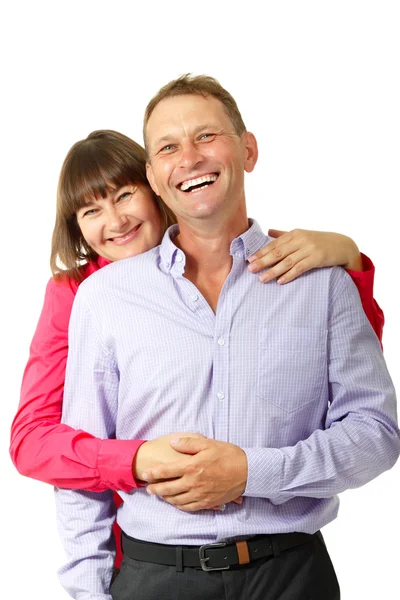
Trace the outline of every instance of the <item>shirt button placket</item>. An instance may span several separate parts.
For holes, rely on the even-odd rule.
[[[215,341],[216,345],[215,362],[215,378],[214,383],[215,397],[217,403],[215,409],[215,430],[217,439],[227,440],[228,433],[229,429],[227,420],[229,412],[228,400],[229,396],[228,384],[229,380],[229,358],[228,339],[223,324],[222,313],[221,316],[221,321],[219,329],[219,334],[216,335]]]

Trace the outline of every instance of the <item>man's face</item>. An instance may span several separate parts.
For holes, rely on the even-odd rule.
[[[229,217],[245,209],[244,180],[244,171],[251,171],[254,167],[257,157],[257,145],[253,135],[246,132],[239,138],[221,102],[213,97],[205,97],[197,95],[182,95],[163,100],[158,104],[151,115],[147,125],[146,132],[149,160],[147,175],[153,189],[175,213],[180,221],[191,221],[198,219],[206,219],[216,215],[220,218]]]

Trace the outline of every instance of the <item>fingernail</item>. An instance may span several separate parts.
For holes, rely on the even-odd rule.
[[[269,275],[264,273],[265,274],[263,274],[259,276],[259,280],[264,283],[267,283],[271,279]]]
[[[284,284],[286,280],[285,279],[284,277],[279,277],[281,278],[277,279],[277,283],[280,284]]]
[[[248,268],[251,272],[255,272],[257,268],[255,264],[250,264],[249,266],[248,264]]]
[[[146,480],[148,479],[148,475],[147,473],[143,473],[141,478],[142,480]]]
[[[175,439],[171,439],[171,444],[174,444],[175,445],[179,443],[180,442],[180,438],[173,438]]]
[[[146,490],[149,495],[153,495],[153,494],[152,490],[148,487],[147,486]]]
[[[248,262],[250,262],[250,263],[254,261],[255,259],[256,261],[256,256],[254,255],[250,255],[252,256],[247,257]]]

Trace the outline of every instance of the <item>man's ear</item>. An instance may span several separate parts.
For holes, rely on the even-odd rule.
[[[250,132],[245,131],[244,136],[245,154],[244,163],[244,167],[245,171],[249,173],[253,171],[258,159],[258,148],[257,141],[254,135]]]
[[[151,187],[157,196],[159,196],[160,195],[158,189],[157,185],[156,185],[152,168],[150,163],[146,161],[146,172],[147,178]]]

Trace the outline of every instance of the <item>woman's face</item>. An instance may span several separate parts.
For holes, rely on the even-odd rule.
[[[77,211],[77,222],[86,241],[97,254],[108,260],[113,261],[134,256],[147,251],[159,244],[163,233],[160,213],[151,190],[148,186],[141,184],[133,184],[114,189],[104,198],[90,198],[85,206]]]

